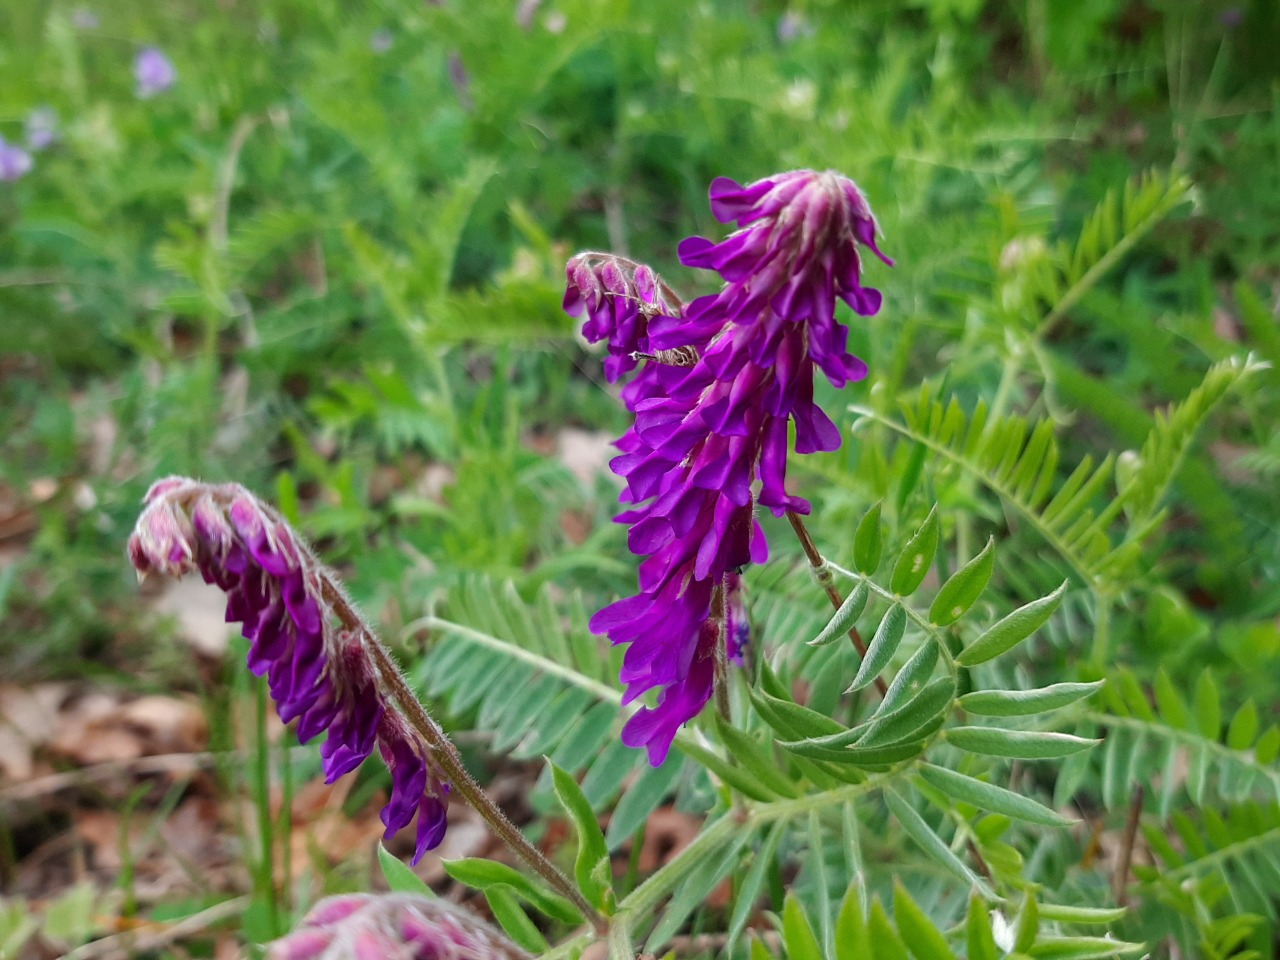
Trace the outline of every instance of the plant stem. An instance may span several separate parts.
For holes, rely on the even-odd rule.
[[[714,693],[717,710],[723,720],[727,723],[731,723],[731,712],[728,691],[728,680],[727,627],[725,586],[723,580],[712,589],[710,618],[716,629],[717,634],[714,652]]]
[[[844,599],[834,584],[832,576],[825,560],[815,544],[800,515],[789,510],[786,515],[804,551],[815,577],[824,590],[834,609],[839,610]],[[855,625],[848,630],[849,637],[859,654],[865,658],[867,647]],[[876,688],[882,698],[886,694],[887,686],[883,678],[877,676],[875,683]]]
[[[1110,639],[1110,615],[1111,597],[1108,591],[1094,589],[1095,602],[1095,613],[1094,636],[1091,648],[1091,664],[1097,669],[1101,670],[1105,668],[1109,657]]]
[[[363,637],[377,667],[386,691],[403,715],[423,738],[454,790],[479,813],[496,835],[559,893],[571,901],[599,934],[604,935],[608,929],[609,923],[584,897],[576,885],[529,842],[466,770],[456,749],[410,689],[386,648],[362,619],[328,572],[321,569],[319,576],[323,596],[343,626]]]

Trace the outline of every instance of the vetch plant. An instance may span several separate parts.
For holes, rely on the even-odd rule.
[[[383,863],[395,895],[322,901],[268,956],[578,956],[601,940],[613,960],[664,950],[691,922],[715,932],[681,942],[681,949],[743,957],[748,932],[778,928],[750,945],[750,956],[849,960],[874,955],[993,960],[1001,956],[1115,957],[1142,954],[1147,945],[1111,935],[1133,875],[1199,910],[1215,896],[1206,878],[1214,865],[1240,853],[1227,883],[1264,874],[1280,783],[1273,770],[1280,733],[1244,708],[1224,728],[1217,685],[1206,674],[1189,708],[1166,678],[1155,683],[1158,714],[1130,672],[1090,670],[1030,683],[1017,655],[1072,643],[1101,665],[1109,647],[1082,627],[1082,605],[1092,604],[1096,629],[1161,517],[1160,503],[1207,412],[1259,364],[1226,360],[1154,426],[1150,440],[1119,469],[1086,461],[1060,484],[1052,425],[944,402],[926,385],[899,422],[877,403],[850,407],[868,447],[898,471],[898,494],[861,511],[824,553],[803,519],[816,508],[788,486],[789,454],[832,453],[843,440],[839,418],[814,402],[818,372],[838,389],[870,372],[850,351],[840,301],[859,319],[877,315],[882,296],[863,282],[864,256],[881,254],[876,221],[861,190],[841,173],[806,171],[711,184],[712,213],[735,228],[724,240],[690,238],[679,246],[682,265],[718,274],[720,290],[687,302],[648,266],[602,251],[570,259],[563,305],[589,341],[606,343],[605,374],[634,418],[614,458],[640,590],[588,616],[581,602],[545,586],[535,600],[481,577],[467,581],[407,630],[433,633],[421,671],[428,693],[473,714],[517,758],[547,757],[544,785],[575,830],[572,870],[549,862],[483,794],[333,575],[273,509],[239,486],[170,478],[154,484],[128,549],[139,574],[198,572],[228,593],[228,612],[251,642],[249,662],[303,742],[328,731],[321,753],[330,780],[350,772],[377,748],[392,771],[393,791],[382,816],[389,835],[416,821],[416,859],[440,840],[449,792],[469,802],[536,875],[478,857],[445,863],[449,877],[480,892],[511,942],[476,934],[478,921],[409,897],[422,891],[403,865]],[[1074,797],[1099,761],[1102,806],[1128,810],[1130,855],[1145,802],[1170,812],[1183,792],[1198,809],[1215,789],[1237,806],[1239,818],[1212,826],[1213,851],[1192,858],[1167,842],[1149,841],[1177,885],[1120,856],[1111,893],[1059,858],[1074,825],[1093,811]],[[1023,603],[990,588],[1002,560],[997,536],[975,541],[920,479],[928,456],[976,479],[1065,559],[1072,577],[999,579],[1039,585]],[[705,817],[695,838],[645,877],[615,869],[615,853],[642,840],[650,815],[671,797]],[[766,545],[761,510],[787,520],[800,549]],[[1224,956],[1239,931],[1206,925],[1202,939]],[[1083,254],[1070,263],[1079,283],[1091,274]],[[1091,503],[1111,483],[1116,496],[1097,513]],[[814,612],[815,582],[835,613]],[[588,631],[607,636],[618,652],[601,650]],[[723,909],[707,903],[731,879]],[[1159,780],[1158,800],[1137,785]],[[916,446],[897,455],[893,437]]]

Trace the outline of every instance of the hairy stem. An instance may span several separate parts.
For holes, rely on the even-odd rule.
[[[476,810],[497,836],[558,892],[573,903],[597,932],[602,935],[608,930],[608,922],[583,896],[575,884],[530,843],[465,769],[457,750],[412,692],[385,647],[364,622],[345,595],[325,571],[319,576],[323,595],[343,626],[362,635],[376,664],[386,691],[404,716],[424,740],[456,792]]]
[[[826,562],[813,540],[801,516],[793,511],[787,511],[786,515],[799,541],[811,567],[815,577],[824,590],[834,609],[839,610],[844,599],[835,585],[830,571]],[[848,632],[849,637],[860,656],[866,657],[867,646],[856,626],[852,626]],[[884,679],[878,676],[874,682],[877,690],[883,698],[888,689]]]
[[[714,653],[714,693],[717,710],[723,720],[727,723],[731,723],[731,714],[728,690],[728,658],[727,645],[728,641],[725,587],[723,581],[713,587],[710,617],[716,628],[717,634]]]

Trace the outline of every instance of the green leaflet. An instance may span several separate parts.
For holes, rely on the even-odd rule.
[[[949,769],[924,763],[919,770],[920,777],[932,787],[952,798],[992,812],[1033,823],[1054,827],[1068,825],[1074,821],[1062,816],[1044,805],[1030,798],[993,784],[984,782]]]
[[[671,755],[660,767],[654,767],[644,764],[640,773],[625,790],[614,808],[606,836],[607,844],[611,850],[616,849],[639,829],[649,817],[673,791],[684,767],[684,757]]]
[[[1210,672],[1207,668],[1199,676],[1196,683],[1194,699],[1194,713],[1196,724],[1202,736],[1215,743],[1220,737],[1222,720],[1219,690]]]
[[[604,837],[595,814],[577,782],[570,774],[548,761],[551,768],[555,794],[575,825],[579,847],[575,858],[575,878],[587,901],[598,907],[604,905],[606,893],[613,893],[608,883],[609,857]]]
[[[382,843],[378,844],[378,859],[384,877],[391,891],[401,893],[413,893],[435,898],[435,892],[404,863],[388,851]]]
[[[996,946],[991,926],[991,921],[986,906],[978,896],[970,897],[966,926],[968,956],[967,960],[999,960],[1000,954]]]
[[[1066,581],[1052,593],[1017,609],[990,627],[955,658],[958,665],[968,667],[983,663],[1001,655],[1028,637],[1044,624],[1058,607],[1067,586]]]
[[[822,646],[843,638],[856,623],[866,606],[869,595],[869,587],[865,581],[860,581],[843,602],[833,617],[816,637],[808,642],[808,646]]]
[[[464,858],[443,862],[444,869],[453,879],[487,893],[496,886],[521,898],[544,914],[567,923],[579,923],[582,919],[576,907],[568,900],[543,888],[508,865],[480,858]]]
[[[895,603],[887,610],[870,642],[865,656],[852,683],[846,692],[853,692],[871,683],[887,665],[896,651],[904,635],[907,617],[905,609],[901,604]]]
[[[911,897],[900,881],[894,884],[894,916],[900,935],[916,960],[955,960],[955,955],[950,949],[945,938],[931,920]]]
[[[959,697],[958,705],[967,712],[984,716],[1025,716],[1055,710],[1090,696],[1103,686],[1103,680],[1090,683],[1061,683],[1042,688],[1029,690],[1002,690],[976,691]]]
[[[765,879],[766,872],[776,854],[780,842],[788,826],[785,820],[779,820],[770,830],[764,842],[758,850],[742,883],[735,892],[735,905],[728,929],[727,947],[731,949],[745,927],[746,923],[754,909]]]
[[[788,960],[824,960],[822,949],[805,914],[794,894],[787,894],[783,912],[783,934]]]
[[[945,713],[954,700],[955,688],[954,680],[950,675],[936,679],[927,684],[913,697],[901,706],[882,717],[873,720],[862,738],[857,741],[858,747],[868,747],[894,743],[900,740],[917,739],[914,734]]]
[[[974,753],[1014,759],[1058,759],[1089,748],[1100,742],[1063,733],[1032,731],[1007,730],[991,727],[970,727],[950,728],[944,735],[948,741],[958,748]]]
[[[548,943],[521,907],[515,895],[509,887],[498,884],[484,890],[484,895],[494,917],[505,932],[519,945],[535,955],[541,955],[549,949]]]
[[[890,580],[890,589],[899,597],[910,596],[920,586],[933,562],[939,541],[939,522],[936,504],[918,531],[908,541],[894,566]]]
[[[989,900],[994,899],[994,894],[986,883],[956,856],[938,834],[898,793],[891,789],[885,789],[884,798],[889,810],[916,844],[962,881],[978,891],[983,898]]]
[[[842,765],[879,767],[910,759],[923,751],[924,739],[918,741],[863,748],[859,747],[833,748],[807,741],[779,742],[779,746],[798,756]]]
[[[881,704],[880,710],[884,712],[894,710],[924,684],[933,671],[938,659],[938,649],[934,642],[924,642],[902,667],[889,685]]]
[[[835,929],[835,960],[864,960],[871,955],[871,947],[856,884],[851,884],[845,895],[838,914]]]
[[[784,738],[795,739],[827,736],[843,732],[846,728],[832,719],[798,704],[772,696],[760,690],[751,689],[750,698],[761,718]]]
[[[929,619],[935,626],[946,626],[953,623],[972,607],[985,589],[993,572],[995,559],[994,540],[992,536],[980,553],[947,580],[940,589],[930,607]]]
[[[865,575],[870,576],[874,574],[880,563],[882,551],[881,513],[883,501],[877,501],[868,511],[859,523],[855,533],[853,551],[855,568]]]
[[[717,729],[730,757],[736,761],[773,796],[794,797],[800,795],[797,786],[779,770],[775,759],[751,736],[727,723],[717,713],[716,718]]]

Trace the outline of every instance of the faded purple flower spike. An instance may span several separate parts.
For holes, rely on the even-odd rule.
[[[140,577],[154,571],[176,578],[194,571],[227,593],[226,620],[241,622],[243,635],[251,641],[247,661],[252,673],[265,676],[282,721],[297,721],[297,738],[304,744],[327,730],[328,736],[320,751],[329,784],[358,767],[377,748],[392,772],[392,795],[382,814],[388,838],[417,819],[415,863],[444,837],[448,787],[437,772],[430,749],[391,707],[364,636],[338,624],[332,604],[338,588],[308,547],[277,514],[238,484],[210,485],[178,476],[156,481],[144,499],[145,507],[128,542],[128,554]]]
[[[759,504],[777,514],[809,512],[808,502],[787,493],[785,483],[789,420],[795,424],[797,454],[833,450],[841,444],[838,428],[814,402],[815,366],[837,387],[866,376],[866,365],[847,351],[848,330],[834,316],[837,297],[863,316],[876,314],[882,301],[878,290],[861,286],[861,246],[892,264],[876,247],[877,224],[855,183],[833,172],[794,171],[743,186],[722,177],[710,189],[712,211],[721,222],[736,222],[740,228],[719,244],[696,236],[679,245],[682,264],[717,271],[725,283],[719,293],[699,298],[682,311],[666,309],[646,315],[640,340],[632,315],[603,299],[615,284],[597,272],[571,262],[566,310],[589,315],[584,330],[589,339],[607,339],[621,372],[637,351],[659,361],[656,376],[647,367],[632,385],[627,405],[637,413],[634,427],[617,443],[622,452],[610,465],[628,483],[621,500],[638,505],[616,519],[631,526],[628,543],[634,554],[647,556],[639,568],[640,593],[607,606],[591,619],[592,630],[629,645],[621,675],[628,703],[653,687],[661,690],[655,707],[642,707],[623,728],[624,743],[647,747],[651,764],[662,764],[678,728],[697,714],[712,696],[715,652],[721,631],[740,644],[741,615],[735,612],[736,573],[744,564],[764,562],[769,551],[754,511]],[[712,617],[715,591],[727,592],[724,617]]]
[[[176,82],[177,74],[173,64],[166,55],[157,48],[147,47],[140,51],[135,59],[134,73],[137,84],[137,96],[143,99],[147,99],[167,90]]]
[[[381,28],[372,33],[369,40],[369,45],[372,52],[376,54],[382,54],[388,52],[392,47],[394,43],[394,35],[389,29]]]
[[[355,894],[329,897],[315,905],[295,931],[267,946],[267,960],[388,960],[529,960],[530,956],[495,929],[461,907],[444,900],[409,894],[364,895]]]
[[[25,125],[25,132],[26,142],[29,148],[35,151],[43,150],[53,144],[57,139],[58,118],[56,112],[51,107],[43,106],[33,110],[28,114]]]
[[[637,367],[638,360],[649,351],[648,324],[653,317],[678,314],[681,308],[679,301],[648,266],[609,254],[586,252],[573,257],[566,265],[567,286],[562,308],[572,317],[586,317],[581,330],[589,343],[607,341],[609,354],[604,363],[606,377],[610,383]]]
[[[30,171],[32,164],[32,159],[29,153],[16,145],[8,143],[0,136],[0,181],[9,182],[15,181]]]

